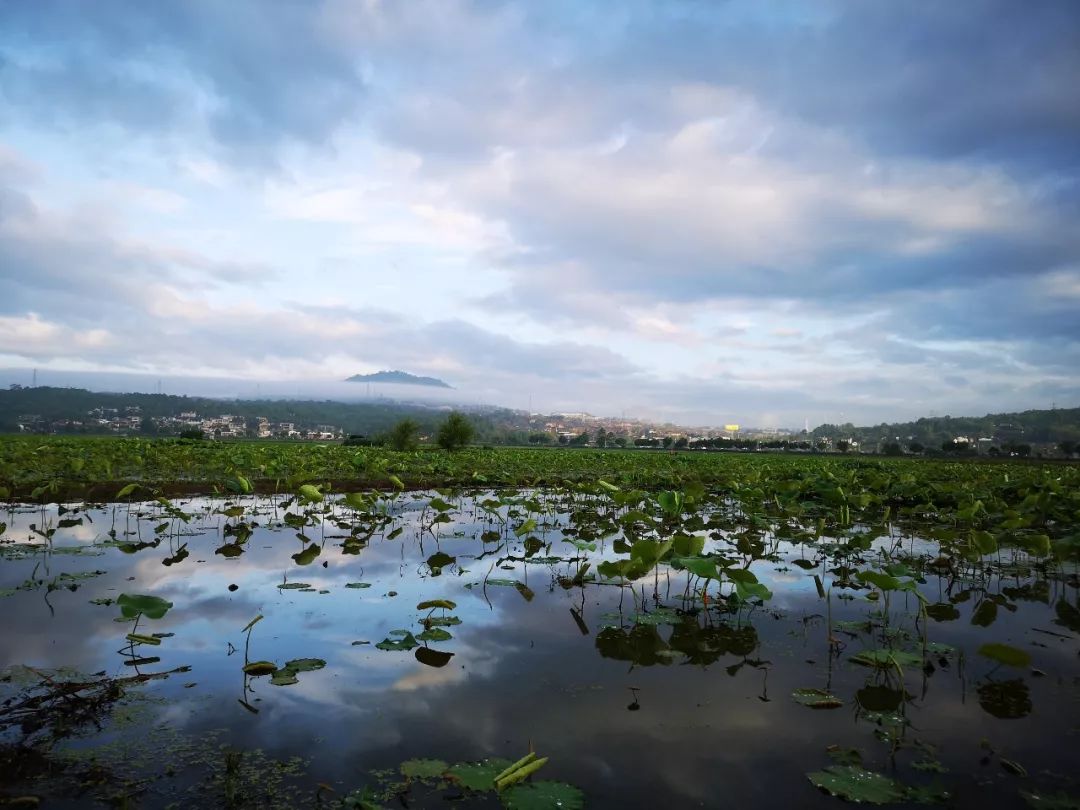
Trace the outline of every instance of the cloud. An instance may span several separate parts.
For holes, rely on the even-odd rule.
[[[0,20],[0,93],[21,117],[58,127],[119,126],[139,135],[151,132],[166,136],[176,128],[202,130],[229,149],[231,159],[243,163],[273,157],[273,148],[287,140],[323,144],[341,123],[359,111],[365,95],[358,55],[322,24],[321,17],[305,3],[282,3],[270,8],[245,0],[223,4],[208,0],[179,4],[135,3],[107,0],[92,7],[58,0],[42,6],[3,4]]]
[[[945,409],[1015,407],[1078,396],[1080,297],[1080,90],[1080,13],[1069,0],[1022,7],[1004,0],[978,0],[971,6],[729,2],[523,3],[514,0],[257,2],[99,3],[93,7],[56,2],[0,4],[0,302],[5,354],[24,362],[243,376],[343,377],[374,365],[450,377],[478,400],[523,405],[527,396],[568,410],[634,411],[702,422],[786,420],[840,412],[874,418]]]

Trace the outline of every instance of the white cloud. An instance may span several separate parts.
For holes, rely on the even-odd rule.
[[[696,421],[794,420],[844,408],[876,417],[934,409],[1025,405],[1049,386],[1076,395],[1080,302],[1076,130],[1070,15],[1023,15],[1001,5],[975,16],[928,8],[903,16],[876,6],[763,14],[756,3],[607,6],[469,2],[328,2],[278,9],[237,0],[226,15],[215,5],[142,5],[135,14],[40,16],[31,3],[8,7],[0,36],[7,115],[0,126],[0,352],[25,362],[312,379],[386,366],[455,377],[477,398],[522,405],[527,391],[570,410],[641,410]],[[956,48],[977,34],[991,42],[1028,43],[1014,50]]]

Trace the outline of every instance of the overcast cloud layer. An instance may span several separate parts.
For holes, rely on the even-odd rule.
[[[1080,8],[1074,0],[937,2],[602,2],[189,0],[180,2],[0,2],[0,366],[312,381],[389,368],[442,377],[476,401],[537,409],[621,412],[694,424],[855,422],[1080,404]]]

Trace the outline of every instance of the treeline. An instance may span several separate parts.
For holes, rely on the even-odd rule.
[[[125,408],[139,408],[138,414],[145,419],[174,417],[183,412],[196,412],[200,417],[230,414],[247,418],[265,417],[272,422],[292,422],[300,426],[332,425],[340,427],[348,434],[381,436],[389,433],[400,420],[407,417],[416,423],[421,433],[433,435],[446,417],[446,411],[413,404],[389,401],[347,403],[331,401],[273,400],[228,400],[161,394],[91,392],[85,389],[50,387],[45,386],[0,390],[0,433],[19,432],[20,417],[39,416],[45,425],[70,420],[83,421],[83,427],[57,427],[49,432],[72,433],[105,433],[88,414],[95,409],[114,409],[123,415]],[[480,440],[501,433],[506,423],[515,417],[512,411],[494,410],[468,414]]]
[[[925,417],[911,422],[884,423],[874,426],[856,426],[850,423],[840,425],[824,424],[812,430],[813,439],[854,439],[862,445],[893,441],[898,441],[905,447],[914,442],[927,447],[938,448],[958,437],[1002,439],[1002,443],[1045,443],[1080,442],[1080,408],[1056,409],[990,414],[980,417]]]

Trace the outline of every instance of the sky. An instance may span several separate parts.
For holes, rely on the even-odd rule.
[[[931,2],[728,0],[408,0],[94,0],[12,0],[0,4],[0,365],[62,380],[63,371],[220,379],[245,390],[258,381],[283,381],[304,392],[354,374],[394,368],[447,380],[466,400],[509,407],[631,415],[693,425],[793,426],[850,421],[856,424],[1080,404],[1080,5],[1075,0]]]

